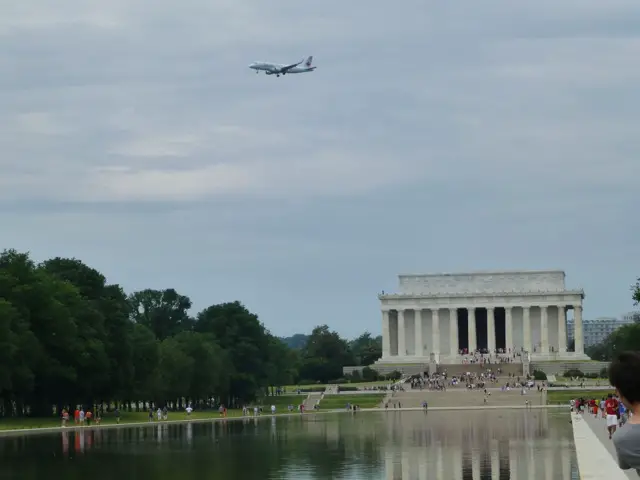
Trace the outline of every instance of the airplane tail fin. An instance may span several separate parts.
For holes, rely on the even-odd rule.
[[[312,64],[313,58],[313,56],[309,56],[305,62],[305,67],[310,68]]]

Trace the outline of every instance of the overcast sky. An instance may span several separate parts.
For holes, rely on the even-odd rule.
[[[78,257],[128,290],[173,287],[192,298],[195,311],[213,303],[241,300],[277,335],[291,335],[324,323],[350,337],[364,330],[380,333],[379,292],[396,290],[397,274],[496,269],[565,269],[568,287],[586,289],[585,318],[620,314],[633,309],[629,286],[640,273],[639,175],[640,171],[640,2],[636,0],[441,1],[405,0],[401,2],[325,0],[321,2],[237,0],[22,0],[0,5],[0,218],[2,247],[30,251],[37,261],[58,255]],[[256,74],[246,66],[256,60],[291,63],[313,54],[316,72],[279,78]]]

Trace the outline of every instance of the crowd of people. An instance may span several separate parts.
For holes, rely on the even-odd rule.
[[[507,363],[522,362],[522,357],[528,353],[523,348],[517,350],[498,348],[491,351],[485,348],[484,348],[471,351],[464,349],[459,350],[458,353],[461,357],[464,364],[479,364],[483,365],[488,364],[502,364]]]
[[[466,372],[461,374],[449,376],[446,370],[441,373],[428,374],[428,372],[410,377],[407,382],[412,390],[446,391],[449,387],[461,387],[469,390],[482,389],[486,389],[490,387],[497,387],[503,372],[500,368],[494,369],[488,368],[482,372]],[[537,383],[529,376],[520,376],[509,373],[507,376],[507,381],[500,385],[501,391],[508,391],[515,388],[528,389],[533,388],[537,386],[539,392],[546,388],[546,383]],[[401,385],[395,385],[390,388],[403,392],[406,389]]]
[[[573,412],[584,414],[592,414],[596,418],[600,418],[605,419],[609,435],[610,440],[618,427],[622,427],[627,422],[629,413],[624,404],[618,396],[609,393],[607,397],[603,397],[599,400],[595,398],[587,399],[583,397],[571,400],[570,405]]]

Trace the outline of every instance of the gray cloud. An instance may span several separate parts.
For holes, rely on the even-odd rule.
[[[421,2],[349,4],[332,0],[320,4],[239,2],[115,0],[108,2],[66,0],[49,7],[41,2],[14,2],[0,7],[0,103],[0,208],[5,246],[31,250],[37,258],[61,254],[83,257],[129,288],[172,285],[192,295],[199,309],[209,302],[238,298],[247,302],[276,333],[292,333],[326,321],[350,336],[365,328],[379,330],[376,291],[391,288],[399,271],[468,270],[491,268],[566,268],[570,283],[587,288],[587,316],[617,314],[630,308],[627,286],[637,274],[629,260],[638,256],[637,185],[640,164],[637,160],[640,65],[635,61],[640,50],[639,6],[635,0],[539,2]],[[252,74],[246,65],[254,60],[293,61],[313,53],[318,69],[314,74],[275,78]]]

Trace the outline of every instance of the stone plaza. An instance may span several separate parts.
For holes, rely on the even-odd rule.
[[[567,289],[565,285],[565,272],[561,270],[539,271],[492,271],[465,273],[399,275],[399,293],[383,293],[379,295],[382,313],[383,352],[378,364],[452,364],[463,363],[475,352],[501,356],[515,356],[530,361],[559,360],[587,360],[584,350],[582,326],[582,303],[585,295],[583,289]],[[572,310],[575,327],[575,351],[568,351],[567,332],[567,314]]]

